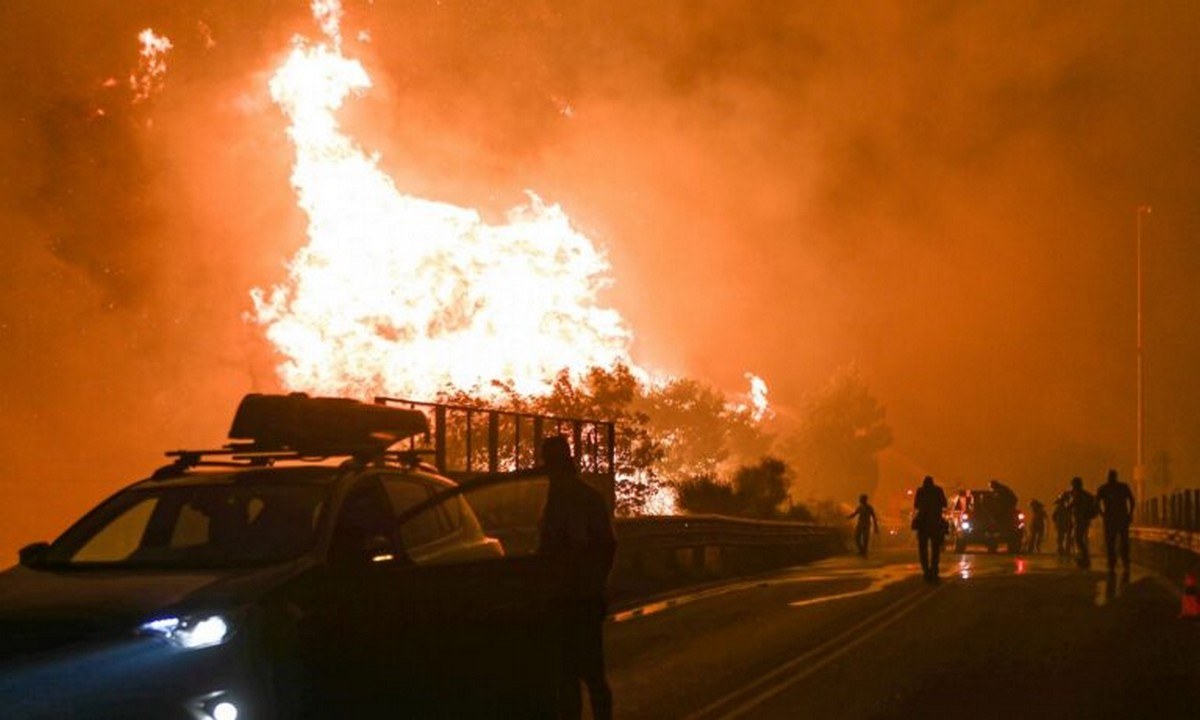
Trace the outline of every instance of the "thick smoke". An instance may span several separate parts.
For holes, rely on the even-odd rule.
[[[972,485],[1001,476],[1024,495],[1047,495],[1074,473],[1096,483],[1111,463],[1128,476],[1134,447],[1134,209],[1143,201],[1155,205],[1146,229],[1147,449],[1174,483],[1195,483],[1200,443],[1198,314],[1195,187],[1200,186],[1200,70],[1194,40],[1200,7],[1163,3],[908,3],[501,2],[415,0],[407,3],[349,2],[343,32],[380,87],[344,112],[344,122],[407,192],[501,213],[532,188],[608,245],[617,283],[610,297],[637,333],[635,354],[642,363],[740,388],[747,369],[766,377],[776,404],[797,406],[837,368],[854,362],[888,411],[896,454],[883,465],[894,487],[917,471]],[[273,357],[245,318],[250,289],[282,280],[282,264],[304,240],[304,222],[288,183],[290,150],[265,85],[295,32],[316,33],[304,3],[7,0],[0,5],[0,223],[6,260],[0,266],[0,425],[9,472],[0,484],[0,551],[52,534],[97,498],[150,469],[163,448],[219,442],[236,398],[248,389],[274,390]],[[127,86],[104,87],[137,67],[138,33],[150,26],[174,43],[161,91],[135,106]]]

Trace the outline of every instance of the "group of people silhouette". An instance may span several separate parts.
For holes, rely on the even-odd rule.
[[[1130,569],[1129,532],[1136,506],[1133,494],[1128,484],[1120,481],[1117,471],[1109,469],[1105,483],[1100,486],[1094,495],[1086,490],[1080,477],[1071,478],[1070,488],[1054,500],[1054,512],[1049,516],[1055,526],[1057,553],[1062,557],[1074,556],[1079,567],[1087,570],[1091,563],[1089,537],[1091,522],[1097,517],[1102,518],[1109,575],[1115,575],[1118,560],[1121,564],[1123,581],[1128,581]],[[948,504],[945,492],[929,475],[914,492],[911,528],[916,533],[919,559],[924,579],[932,583],[938,582],[940,554],[950,527],[946,514]],[[860,496],[858,506],[847,518],[857,518],[854,535],[857,552],[862,558],[867,556],[871,530],[878,534],[877,514],[865,494]],[[1040,553],[1045,534],[1047,515],[1045,506],[1038,500],[1030,500],[1028,531],[1023,550],[1029,553]],[[1017,500],[1011,489],[995,480],[990,487],[1001,499],[1010,501],[1015,512]]]
[[[1087,569],[1091,564],[1089,536],[1091,523],[1098,516],[1102,519],[1109,574],[1115,574],[1117,562],[1121,563],[1124,579],[1128,580],[1130,563],[1129,548],[1129,530],[1136,506],[1135,499],[1129,485],[1120,481],[1116,470],[1109,470],[1105,483],[1100,486],[1094,495],[1086,490],[1080,477],[1072,478],[1070,488],[1059,495],[1054,502],[1055,508],[1052,517],[1056,530],[1058,554],[1063,557],[1074,556],[1080,568]]]

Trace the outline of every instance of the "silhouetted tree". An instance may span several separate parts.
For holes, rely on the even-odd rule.
[[[787,498],[790,481],[790,472],[786,463],[778,458],[764,457],[757,464],[740,467],[735,473],[732,480],[734,494],[745,516],[768,519],[783,515],[781,506]]]
[[[763,432],[761,425],[753,420],[750,411],[713,387],[692,379],[674,379],[661,387],[648,388],[639,404],[649,418],[651,429],[662,442],[664,454],[661,466],[665,480],[677,482],[698,476],[713,476],[733,470],[737,463],[744,463],[767,453],[772,439]]]
[[[857,372],[852,368],[839,372],[820,390],[809,397],[798,429],[783,442],[781,453],[793,467],[795,474],[795,491],[811,496],[843,498],[873,491],[878,481],[878,453],[892,443],[892,432],[885,420],[885,411]]]
[[[594,367],[581,379],[573,379],[565,369],[556,376],[550,395],[530,400],[533,409],[538,412],[554,415],[610,420],[616,422],[616,512],[621,515],[637,515],[653,509],[654,500],[664,492],[670,492],[660,475],[659,466],[666,453],[663,444],[652,429],[649,416],[635,407],[644,392],[644,386],[625,365],[617,365],[609,369]]]
[[[794,506],[790,508],[783,507],[788,495],[790,472],[786,463],[778,458],[764,457],[758,463],[740,466],[734,473],[730,482],[723,482],[713,475],[700,475],[676,484],[678,502],[681,509],[693,514],[715,514],[763,519],[784,519],[789,517],[808,520],[812,515],[806,511],[797,512]]]
[[[676,484],[678,506],[692,514],[712,514],[736,516],[742,513],[732,485],[721,482],[712,475],[700,475]]]

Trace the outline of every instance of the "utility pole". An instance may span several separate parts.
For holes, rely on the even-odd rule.
[[[1145,501],[1145,478],[1146,470],[1144,462],[1144,387],[1145,381],[1143,331],[1143,295],[1142,228],[1143,216],[1151,214],[1152,208],[1147,204],[1138,205],[1136,213],[1136,289],[1137,293],[1136,314],[1136,357],[1137,387],[1136,408],[1136,462],[1134,470],[1134,482],[1136,497],[1139,502]]]

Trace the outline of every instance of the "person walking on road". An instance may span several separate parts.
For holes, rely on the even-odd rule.
[[[1129,485],[1119,481],[1116,469],[1109,469],[1106,483],[1099,488],[1096,494],[1096,498],[1103,521],[1109,575],[1114,575],[1118,551],[1116,544],[1120,544],[1119,552],[1123,570],[1123,578],[1128,581],[1130,569],[1129,542],[1129,529],[1136,504]]]
[[[564,588],[558,601],[562,627],[561,682],[558,693],[558,718],[576,720],[582,715],[581,681],[587,686],[594,720],[610,720],[612,716],[612,696],[605,672],[602,631],[607,610],[606,585],[614,559],[616,544],[610,513],[602,495],[580,480],[566,437],[553,436],[543,441],[542,454],[550,485],[541,520],[539,552],[557,559],[565,569]]]
[[[1082,479],[1078,477],[1074,477],[1071,482],[1071,498],[1070,502],[1074,532],[1074,540],[1077,552],[1077,564],[1082,569],[1090,569],[1089,531],[1091,522],[1097,514],[1095,497],[1083,488]]]
[[[867,558],[871,528],[873,524],[875,534],[879,535],[877,517],[873,508],[868,502],[868,495],[864,494],[859,497],[859,505],[848,517],[848,519],[858,517],[854,538],[858,553],[862,558]]]
[[[943,489],[935,484],[932,476],[926,476],[921,487],[916,490],[914,501],[915,514],[912,523],[913,529],[917,531],[919,556],[925,579],[929,582],[938,582],[938,567],[941,548],[948,529],[943,513],[947,506],[947,501]]]
[[[1043,504],[1037,499],[1030,500],[1030,531],[1028,545],[1028,552],[1036,554],[1041,552],[1041,547],[1045,533],[1047,513]]]

